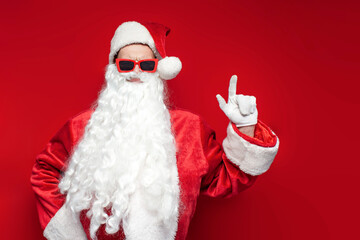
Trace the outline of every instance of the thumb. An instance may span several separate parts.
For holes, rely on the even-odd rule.
[[[219,103],[219,104],[220,107],[223,111],[225,106],[226,106],[226,102],[223,97],[219,94],[217,94],[216,97]]]

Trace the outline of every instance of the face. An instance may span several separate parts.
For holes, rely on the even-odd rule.
[[[146,45],[140,44],[133,44],[122,47],[118,53],[117,58],[130,59],[137,61],[144,59],[154,59],[155,57],[151,48]],[[136,65],[133,71],[137,73],[143,72],[142,71],[137,64]],[[134,82],[140,82],[140,78],[133,78],[129,81]]]

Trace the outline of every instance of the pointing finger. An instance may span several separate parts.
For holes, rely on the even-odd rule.
[[[237,76],[235,75],[233,75],[230,80],[229,87],[229,93],[228,97],[229,99],[234,96],[236,95],[236,90],[237,80]]]
[[[216,97],[219,103],[220,108],[223,110],[226,104],[226,103],[223,97],[219,94],[217,94]]]

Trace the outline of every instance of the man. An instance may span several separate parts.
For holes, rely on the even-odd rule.
[[[215,197],[229,197],[251,186],[258,176],[269,168],[278,150],[279,140],[269,127],[257,119],[255,96],[236,95],[236,77],[233,76],[230,82],[228,104],[219,94],[217,97],[221,108],[231,121],[228,128],[227,136],[222,146],[216,141],[214,131],[198,116],[189,112],[177,109],[169,109],[166,104],[165,81],[176,77],[181,69],[181,61],[175,57],[167,57],[164,49],[165,39],[170,30],[161,24],[153,23],[125,22],[118,27],[112,40],[108,66],[105,73],[106,86],[102,89],[95,108],[84,112],[69,120],[51,140],[44,151],[37,156],[31,179],[37,198],[37,204],[41,225],[44,229],[44,236],[49,239],[185,239],[190,221],[194,213],[197,199],[200,193]]]

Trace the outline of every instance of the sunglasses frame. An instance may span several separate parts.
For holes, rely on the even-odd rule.
[[[158,60],[159,59],[144,59],[137,61],[131,59],[127,59],[117,58],[116,61],[116,65],[119,72],[130,72],[134,70],[137,64],[141,70],[141,71],[146,72],[152,73],[156,71],[157,70]],[[146,61],[154,61],[155,63],[154,70],[148,71],[150,70],[143,70],[141,67],[140,63]],[[134,65],[133,69],[129,70],[121,70],[120,67],[119,62],[122,61],[129,61],[134,63]]]

